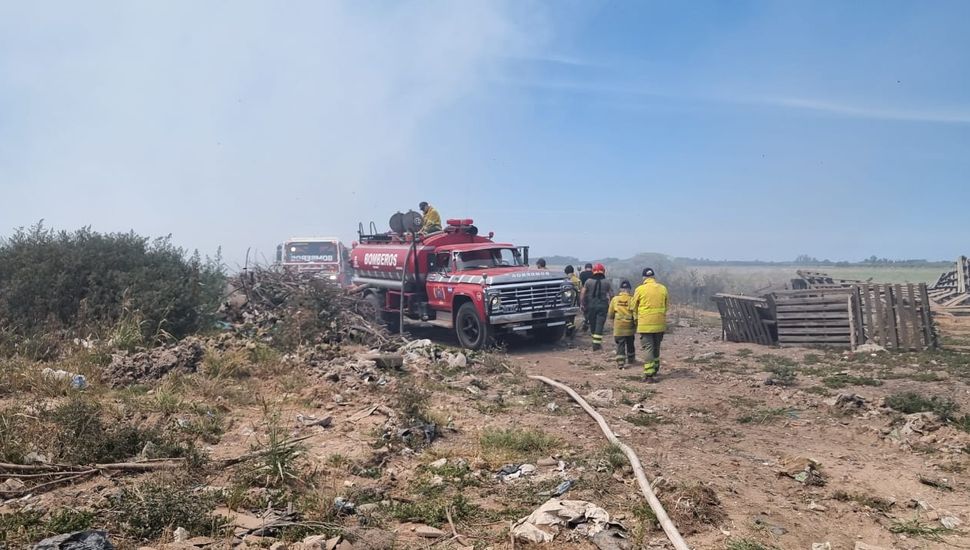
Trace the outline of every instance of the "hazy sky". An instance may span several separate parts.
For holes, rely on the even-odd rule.
[[[791,259],[801,253],[837,260],[870,256],[949,258],[970,251],[967,205],[970,197],[970,2],[727,2],[553,1],[329,2],[166,1],[0,2],[0,235],[43,218],[49,226],[172,235],[179,244],[210,253],[221,245],[230,264],[241,262],[249,246],[270,259],[278,242],[291,235],[336,235],[352,241],[359,221],[374,221],[384,230],[389,215],[428,199],[447,217],[470,217],[499,239],[532,245],[534,253],[602,257],[654,251],[684,256],[743,259]]]

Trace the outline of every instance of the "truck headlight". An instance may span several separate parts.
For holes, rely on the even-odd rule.
[[[497,295],[490,297],[489,303],[490,311],[494,311],[498,309],[501,305],[502,302],[501,297],[502,296]]]
[[[562,296],[565,303],[570,304],[575,300],[575,289],[571,288],[563,290]]]
[[[333,274],[329,276],[329,279],[333,281],[336,281],[338,277],[337,276],[336,274]]]

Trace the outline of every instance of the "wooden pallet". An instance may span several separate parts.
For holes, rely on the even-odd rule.
[[[747,342],[765,345],[774,345],[776,337],[774,330],[774,320],[768,299],[724,294],[717,294],[711,298],[717,305],[722,320],[722,336],[724,340],[734,342]]]
[[[856,331],[850,311],[850,302],[854,295],[851,288],[836,287],[773,292],[767,299],[773,304],[777,323],[778,343],[783,346],[790,345],[819,345],[843,347],[851,347],[855,342]]]
[[[963,315],[970,314],[970,260],[966,256],[962,256],[957,259],[954,270],[943,273],[935,284],[928,289],[928,296],[939,306],[938,311],[950,315]]]

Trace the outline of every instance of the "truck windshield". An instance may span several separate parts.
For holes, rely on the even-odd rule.
[[[288,242],[285,248],[285,261],[288,263],[303,263],[314,262],[319,263],[338,262],[338,257],[337,244],[333,242]]]
[[[499,248],[464,252],[458,254],[457,268],[459,271],[471,269],[477,269],[499,267],[518,266],[522,265],[518,250],[505,248]]]

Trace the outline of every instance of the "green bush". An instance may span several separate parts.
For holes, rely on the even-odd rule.
[[[9,238],[0,240],[0,345],[7,353],[28,351],[34,356],[51,355],[51,345],[43,335],[84,336],[117,327],[126,342],[149,342],[160,334],[182,337],[201,328],[218,306],[226,279],[219,259],[202,259],[198,253],[191,255],[172,244],[169,237],[151,240],[131,232],[104,234],[85,228],[72,232],[51,230],[39,223],[29,228],[20,228]]]
[[[906,414],[910,414],[922,412],[935,412],[942,420],[951,420],[959,409],[959,405],[950,399],[937,396],[926,397],[915,392],[904,392],[893,394],[885,398],[885,405],[895,410]]]

